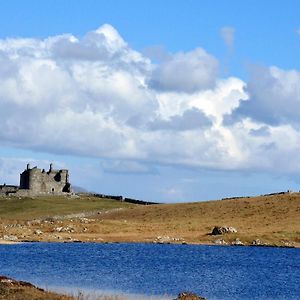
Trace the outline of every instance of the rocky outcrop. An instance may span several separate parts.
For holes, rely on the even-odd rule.
[[[219,235],[231,233],[237,233],[237,231],[234,227],[228,226],[215,226],[213,229],[211,234],[214,235]]]
[[[251,244],[253,246],[266,246],[269,244],[263,243],[260,239],[256,239],[252,241]]]
[[[193,293],[189,292],[183,292],[179,294],[174,300],[206,300],[206,298],[201,297]]]

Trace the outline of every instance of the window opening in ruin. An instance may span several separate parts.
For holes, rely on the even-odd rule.
[[[54,188],[52,188],[52,192],[54,192]]]
[[[62,174],[58,173],[54,176],[55,181],[60,182],[62,178],[61,179],[61,175]]]

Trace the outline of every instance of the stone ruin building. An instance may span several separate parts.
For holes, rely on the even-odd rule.
[[[27,164],[27,168],[20,174],[20,186],[6,185],[0,185],[0,194],[8,195],[13,194],[20,195],[30,195],[53,194],[63,194],[71,192],[71,185],[69,181],[69,173],[67,169],[54,170],[51,163],[48,171],[36,167],[30,168],[30,164]]]
[[[62,193],[71,191],[71,186],[69,182],[69,177],[68,170],[64,169],[58,170],[54,170],[51,163],[50,166],[49,171],[42,170],[37,168],[38,167],[31,168],[28,163],[26,170],[23,171],[20,176],[20,189],[30,190],[34,193]]]

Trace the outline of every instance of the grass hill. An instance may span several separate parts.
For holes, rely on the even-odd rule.
[[[163,242],[212,243],[219,239],[226,243],[230,243],[238,238],[245,244],[249,244],[254,240],[258,239],[263,243],[284,246],[289,245],[300,246],[300,193],[287,193],[279,195],[191,203],[154,205],[146,206],[130,204],[114,200],[104,199],[88,196],[82,196],[77,198],[59,197],[17,198],[0,198],[0,238],[13,236],[12,240],[68,241],[121,242]],[[215,225],[224,225],[236,227],[237,233],[218,236],[209,235]]]
[[[107,199],[103,199],[96,197],[82,195],[77,197],[63,196],[50,196],[28,197],[0,197],[0,219],[13,220],[29,220],[35,218],[41,218],[52,217],[58,215],[62,215],[80,213],[92,212],[104,210],[109,210],[117,208],[124,208],[132,206],[128,203]]]

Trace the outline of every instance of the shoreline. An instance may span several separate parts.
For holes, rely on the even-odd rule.
[[[212,246],[221,247],[219,246],[228,247],[247,247],[270,248],[281,248],[300,249],[300,245],[294,245],[290,246],[286,245],[254,245],[250,244],[238,245],[227,244],[205,243],[194,243],[196,242],[188,243],[171,243],[173,242],[162,243],[142,241],[105,241],[78,241],[80,240],[72,241],[54,241],[34,240],[8,241],[0,239],[0,245],[16,245],[28,243],[40,243],[63,244],[77,243],[84,244],[139,244],[166,245],[170,245],[193,246]]]
[[[22,241],[9,241],[0,239],[0,245],[13,245],[25,243]]]

